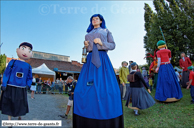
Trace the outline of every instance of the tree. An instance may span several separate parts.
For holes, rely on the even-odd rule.
[[[6,66],[6,55],[4,54],[2,55],[0,55],[0,74],[3,74]]]
[[[147,37],[150,37],[152,35],[151,30],[151,26],[153,23],[153,18],[154,14],[151,8],[148,4],[145,3],[144,9],[145,11],[144,15],[145,25],[144,24],[145,28],[146,32],[147,32],[145,36],[144,37],[144,47],[146,50],[146,55],[149,51],[151,54],[154,52],[153,48],[154,50],[153,42],[150,41],[150,38]],[[150,59],[152,58],[147,58],[147,61],[150,66],[152,60]]]
[[[149,65],[147,64],[143,64],[145,65],[138,65],[139,69],[142,69],[144,66],[146,70],[149,70]]]
[[[164,34],[165,40],[169,49],[170,49],[172,53],[172,57],[171,61],[172,65],[177,66],[179,65],[180,54],[181,52],[185,52],[188,56],[190,56],[191,60],[194,60],[194,54],[193,56],[194,50],[194,14],[193,3],[189,5],[190,0],[154,0],[153,2],[155,9],[156,12],[154,14],[148,4],[145,4],[144,8],[145,12],[144,16],[145,24],[146,35],[144,37],[144,46],[146,49],[146,53],[148,52],[152,53],[156,49],[156,45],[157,41],[162,40],[163,38],[159,28],[160,25],[162,29]],[[147,59],[148,64],[150,64],[150,59]],[[151,12],[153,13],[148,13]]]

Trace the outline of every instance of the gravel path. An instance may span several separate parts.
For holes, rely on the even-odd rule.
[[[30,93],[28,93],[28,97],[29,113],[28,113],[24,116],[22,116],[22,120],[61,120],[62,122],[62,127],[59,128],[73,128],[72,127],[72,107],[67,120],[63,118],[57,116],[60,114],[64,114],[66,109],[66,106],[68,101],[68,97],[61,94],[55,94],[57,95],[49,94],[35,94],[35,99],[31,99],[30,97]],[[7,120],[7,115],[5,115],[1,114],[1,120]],[[12,120],[17,120],[17,118],[12,117]],[[31,127],[33,128],[44,128],[42,127]],[[30,127],[26,127],[29,128],[31,128]],[[51,127],[54,128],[56,128],[55,127]],[[48,128],[50,127],[45,127]],[[1,121],[0,123],[1,124]],[[0,126],[1,128],[1,125]],[[58,128],[60,127],[57,127]]]

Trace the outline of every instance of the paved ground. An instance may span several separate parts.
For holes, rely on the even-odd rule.
[[[69,119],[65,119],[57,116],[60,114],[64,114],[65,112],[68,99],[69,98],[61,94],[55,94],[57,95],[49,94],[35,94],[35,99],[31,99],[30,97],[30,93],[28,93],[28,99],[29,109],[29,113],[22,117],[22,120],[62,120],[62,127],[60,128],[72,128],[72,111],[70,111],[68,118]],[[1,120],[7,120],[7,115],[2,115],[1,113]],[[12,117],[12,120],[17,120],[17,118]],[[39,128],[39,127],[32,127],[35,128]],[[43,128],[41,126],[40,128]],[[1,124],[0,126],[1,128]],[[29,126],[28,128],[30,128]],[[49,128],[48,126],[47,128]],[[54,128],[53,126],[52,128]]]

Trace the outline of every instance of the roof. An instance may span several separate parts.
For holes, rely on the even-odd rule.
[[[54,68],[58,68],[58,70],[71,71],[76,71],[80,72],[82,67],[75,65],[74,66],[71,62],[61,61],[48,60],[42,59],[32,58],[28,60],[25,61],[28,63],[33,67],[31,68],[34,68],[38,67],[44,63],[45,63],[50,70],[53,70]]]
[[[39,53],[43,53],[53,55],[62,56],[69,57],[71,56],[57,54],[52,53],[48,53],[44,52],[36,51],[33,50],[33,52]]]

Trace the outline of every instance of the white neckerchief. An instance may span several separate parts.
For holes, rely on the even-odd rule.
[[[166,48],[162,48],[159,50],[164,50]]]
[[[185,61],[185,57],[182,57],[183,61]]]
[[[137,72],[137,70],[132,70],[132,72],[135,71],[133,72]]]

